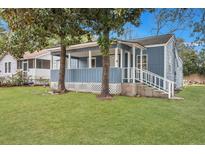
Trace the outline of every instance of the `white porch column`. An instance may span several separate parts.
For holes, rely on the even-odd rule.
[[[119,60],[118,51],[118,47],[116,47],[115,50],[115,67],[119,67]]]
[[[35,62],[34,67],[36,70],[37,66],[37,61],[35,57],[34,62],[35,60],[34,64]]]
[[[92,58],[91,51],[89,49],[89,60],[88,58],[89,62],[89,68],[92,68],[92,62],[91,64]]]
[[[136,56],[135,51],[135,47],[134,44],[132,48],[133,62],[133,73],[132,71],[133,75],[133,83],[135,83],[135,75],[136,61]]]
[[[143,82],[143,75],[142,68],[143,70],[142,63],[143,57],[142,59],[143,54],[143,50],[141,48],[140,51],[140,82]]]
[[[50,70],[54,69],[53,68],[53,55],[51,54],[50,66]],[[35,62],[35,68],[36,66],[36,60]]]
[[[120,60],[120,67],[123,68],[123,49],[120,49],[120,57],[121,55]]]
[[[128,50],[128,82],[130,82],[130,68],[131,56],[130,52]]]
[[[68,69],[72,68],[71,67],[71,54],[69,52],[68,57]]]

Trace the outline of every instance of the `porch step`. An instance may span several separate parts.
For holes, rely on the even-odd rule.
[[[150,97],[166,98],[168,98],[168,94],[162,91],[158,90],[157,90],[154,88],[144,84],[137,84],[136,86],[137,92],[136,94],[141,96]]]
[[[122,95],[133,96],[137,95],[147,97],[165,98],[168,98],[168,94],[162,91],[156,89],[147,85],[140,83],[132,84],[134,83],[123,83],[122,86]]]

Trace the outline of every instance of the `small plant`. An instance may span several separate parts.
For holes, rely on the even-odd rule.
[[[36,85],[44,85],[45,86],[49,85],[49,79],[46,79],[41,78],[34,80],[36,81]]]

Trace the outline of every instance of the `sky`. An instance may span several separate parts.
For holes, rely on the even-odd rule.
[[[142,14],[141,19],[141,23],[139,27],[136,27],[130,24],[129,23],[125,25],[125,29],[130,29],[127,31],[129,31],[127,35],[126,34],[127,39],[130,39],[130,36],[129,38],[130,34],[132,38],[131,39],[140,38],[149,36],[156,35],[156,32],[153,31],[154,27],[156,26],[155,21],[155,17],[153,13],[150,13],[146,12]],[[181,30],[179,30],[173,33],[175,34],[176,38],[180,38],[184,39],[184,41],[188,44],[195,41],[195,38],[193,37],[191,37],[191,31],[190,27],[186,26]],[[160,34],[167,34],[169,31],[170,30],[169,27],[165,27],[161,32]],[[197,50],[199,50],[203,47],[199,46],[194,48]],[[2,22],[3,25],[6,29],[7,25],[5,22]],[[196,18],[192,20],[197,20],[197,15]],[[197,13],[197,11],[199,10],[195,9]]]
[[[154,31],[155,25],[156,27],[155,17],[153,13],[151,13],[145,12],[147,13],[143,13],[141,17],[141,23],[139,27],[136,27],[130,24],[127,24],[125,27],[129,29],[132,29],[132,39],[135,38],[140,38],[149,36],[156,35],[156,32]],[[192,30],[189,26],[185,26],[182,30],[178,30],[173,34],[177,37],[175,38],[180,38],[184,39],[184,41],[188,44],[189,44],[195,41],[195,37],[191,37]],[[167,34],[169,31],[170,30],[169,27],[165,27],[161,32],[160,34]],[[203,46],[196,46],[195,49],[199,51],[202,47]],[[198,17],[196,15],[195,18],[192,19],[195,21],[197,21]],[[198,11],[196,8],[196,12]]]
[[[136,27],[129,24],[127,24],[128,28],[130,25],[134,30],[135,37],[144,37],[152,35],[156,35],[156,34],[153,29],[155,28],[155,23],[154,14],[149,13],[145,13],[141,16],[141,20],[142,22],[139,27]],[[190,37],[190,32],[191,32],[188,26],[186,29],[178,31],[175,32],[175,35],[178,39],[178,37],[183,38],[186,42],[190,42],[195,41],[193,40],[195,39]],[[166,34],[164,33],[170,32],[168,31],[170,30],[165,28],[161,33],[162,34]]]

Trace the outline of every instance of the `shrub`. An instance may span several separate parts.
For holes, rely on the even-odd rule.
[[[28,77],[25,76],[22,71],[20,71],[15,74],[11,76],[13,77],[0,77],[0,86],[8,87],[13,86],[21,86],[26,84],[24,83],[28,83],[28,79],[29,81]]]

